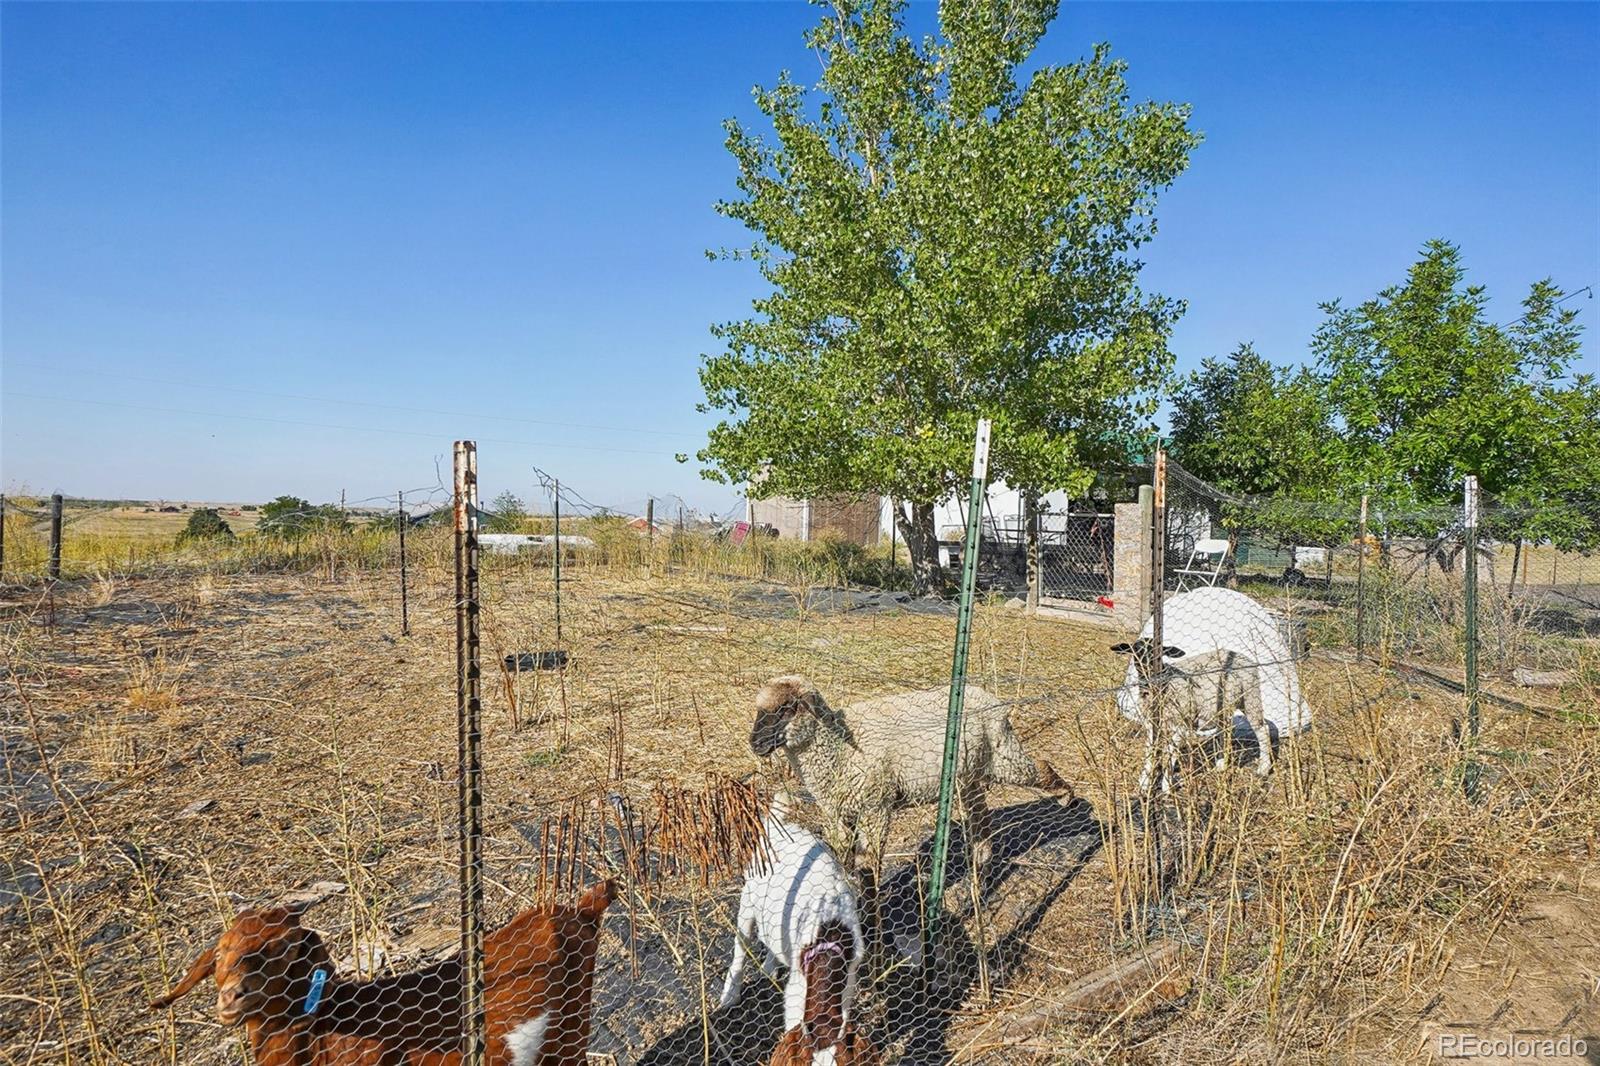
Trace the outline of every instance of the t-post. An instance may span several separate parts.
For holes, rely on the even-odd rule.
[[[938,810],[933,841],[927,914],[928,943],[930,950],[937,945],[946,875],[945,871],[961,735],[971,618],[978,564],[981,514],[986,494],[985,489],[990,442],[990,419],[980,418],[977,425],[972,473],[968,496],[968,510],[960,597],[952,664],[941,772]],[[976,841],[967,840],[968,851],[976,846]]]
[[[1464,526],[1463,533],[1465,558],[1464,587],[1465,630],[1464,635],[1465,681],[1464,685],[1467,709],[1466,737],[1467,753],[1463,781],[1465,793],[1469,800],[1477,799],[1479,770],[1476,759],[1476,752],[1480,723],[1478,675],[1478,579],[1477,538],[1479,519],[1479,489],[1477,476],[1467,475],[1463,490]]]

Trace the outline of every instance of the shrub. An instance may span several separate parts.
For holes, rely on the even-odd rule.
[[[293,539],[301,537],[315,530],[346,532],[351,526],[343,511],[335,505],[313,505],[301,498],[284,494],[261,507],[258,531],[265,535]]]
[[[177,543],[182,544],[194,541],[218,539],[234,539],[234,534],[229,525],[215,508],[199,508],[190,514],[185,528],[178,534]]]
[[[485,532],[504,533],[523,532],[528,515],[523,501],[511,491],[504,491],[494,498],[487,508],[483,509],[481,527]]]

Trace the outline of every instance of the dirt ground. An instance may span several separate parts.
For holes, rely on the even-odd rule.
[[[169,1013],[144,1010],[239,908],[300,894],[321,899],[309,913],[349,969],[369,973],[412,965],[451,950],[456,920],[454,612],[447,573],[415,571],[409,637],[401,635],[394,573],[110,579],[63,587],[53,599],[14,585],[3,594],[10,680],[5,697],[6,843],[0,883],[0,1062],[240,1063],[237,1035],[217,1025],[211,996],[197,991]],[[771,778],[748,751],[752,693],[776,673],[805,673],[833,703],[947,684],[955,619],[946,609],[901,597],[575,568],[563,598],[559,643],[547,571],[522,562],[492,565],[484,577],[485,902],[493,926],[538,896],[542,819],[570,808],[574,797],[639,796],[658,783],[696,784],[708,772]],[[1111,697],[1125,663],[1106,648],[1115,635],[986,605],[976,615],[970,677],[1004,699],[1031,753],[1049,759],[1077,788],[1071,803],[1027,789],[996,790],[996,859],[951,890],[955,958],[928,981],[890,963],[863,986],[863,1015],[898,1062],[1171,1061],[1200,1000],[1192,990],[1124,1012],[1026,1022],[1065,988],[1153,938],[1189,937],[1211,968],[1208,923],[1229,895],[1226,884],[1199,885],[1150,927],[1131,931],[1118,917],[1117,839],[1138,770],[1141,732],[1116,714]],[[727,964],[738,882],[681,880],[644,895],[630,889],[607,921],[596,985],[596,1061],[620,1063],[760,1062],[779,1033],[777,993],[759,986],[729,1015],[709,1012]],[[1437,973],[1346,1034],[1349,1049],[1383,1047],[1393,1060],[1429,1061],[1440,1026],[1596,1031],[1596,882],[1564,855],[1542,855],[1533,893],[1493,922],[1462,922]],[[1328,743],[1314,757],[1286,741],[1271,789],[1290,789],[1356,757],[1374,692],[1391,694],[1418,749],[1438,749],[1455,697],[1363,675],[1345,663],[1314,657],[1301,676]],[[874,902],[885,936],[914,935],[932,813],[922,807],[901,813]],[[1247,1042],[1195,1061],[1318,1061],[1303,1041],[1277,1049]],[[501,672],[504,656],[559,647],[571,653],[566,671]],[[1248,775],[1229,771],[1242,796],[1269,797]],[[1518,750],[1545,751],[1524,725]]]

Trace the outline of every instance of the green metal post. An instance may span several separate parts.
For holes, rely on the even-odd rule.
[[[990,420],[978,419],[972,476],[970,487],[960,600],[954,649],[941,774],[939,801],[933,844],[928,903],[928,941],[930,948],[938,942],[938,927],[946,881],[945,873],[961,733],[971,617],[978,563],[981,515],[984,499],[990,435]],[[976,843],[968,840],[969,850]]]
[[[1476,760],[1476,750],[1479,731],[1478,649],[1477,540],[1479,513],[1479,494],[1477,478],[1469,474],[1464,481],[1464,536],[1465,682],[1464,686],[1467,704],[1467,726],[1466,735],[1468,752],[1463,782],[1468,799],[1477,798],[1479,770]]]

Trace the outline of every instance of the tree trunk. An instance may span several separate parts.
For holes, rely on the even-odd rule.
[[[1237,589],[1239,584],[1237,552],[1239,544],[1240,532],[1238,527],[1228,529],[1228,545],[1225,570],[1225,584],[1227,588]]]
[[[1511,569],[1507,595],[1508,599],[1515,594],[1520,565],[1523,557],[1523,549],[1524,539],[1519,535],[1516,540],[1514,548],[1513,561]],[[1524,589],[1525,587],[1525,573],[1524,575]]]
[[[895,511],[895,520],[905,542],[910,559],[914,590],[920,594],[927,593],[939,585],[940,570],[937,539],[934,527],[934,507],[932,503],[911,502],[909,516],[898,506]]]
[[[1039,499],[1035,493],[1024,489],[1023,497],[1025,570],[1027,583],[1026,605],[1029,611],[1036,611],[1039,605],[1043,577],[1040,564],[1039,511]]]

